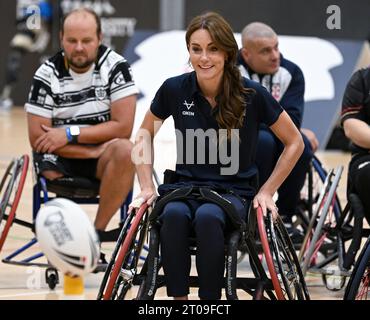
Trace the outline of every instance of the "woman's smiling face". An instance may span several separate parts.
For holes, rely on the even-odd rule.
[[[204,29],[198,29],[190,36],[189,47],[190,61],[193,67],[197,74],[198,81],[216,80],[220,81],[222,77],[224,70],[225,61],[227,58],[226,52],[220,49],[213,41],[208,31]]]

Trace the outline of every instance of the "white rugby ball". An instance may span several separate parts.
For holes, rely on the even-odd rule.
[[[96,268],[100,253],[98,237],[94,227],[86,214],[79,205],[70,200],[62,198],[56,198],[46,203],[40,209],[36,218],[36,236],[42,250],[46,257],[53,266],[65,274],[73,276],[82,276],[92,271]]]

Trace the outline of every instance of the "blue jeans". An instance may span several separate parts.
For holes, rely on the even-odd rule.
[[[224,263],[224,255],[225,257],[224,245],[225,239],[224,232],[232,227],[227,218],[227,214],[218,205],[211,203],[190,200],[188,201],[176,201],[168,203],[164,208],[162,213],[159,218],[161,223],[160,235],[161,241],[161,253],[162,261],[167,287],[167,295],[175,297],[186,296],[189,292],[189,277],[191,266],[190,237],[195,237],[197,246],[196,257],[196,266],[198,274],[199,284],[199,297],[202,299],[220,299],[223,285]],[[239,215],[245,220],[248,206],[235,196],[228,194],[223,196],[233,203]]]

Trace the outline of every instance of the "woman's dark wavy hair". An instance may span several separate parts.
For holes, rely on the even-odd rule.
[[[215,45],[220,49],[226,52],[227,58],[225,62],[222,85],[219,93],[217,102],[219,106],[218,111],[215,117],[220,128],[227,129],[229,139],[231,135],[231,129],[241,128],[243,122],[246,103],[244,95],[250,91],[245,89],[242,83],[241,75],[237,65],[238,46],[231,28],[227,21],[220,15],[214,12],[208,12],[192,19],[186,31],[186,43],[189,51],[190,39],[191,35],[200,28],[208,31]]]

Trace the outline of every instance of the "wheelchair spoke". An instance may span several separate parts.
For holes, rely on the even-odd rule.
[[[296,299],[302,299],[309,298],[303,276],[292,244],[282,222],[280,216],[274,222],[270,213],[268,215],[266,224],[270,229],[268,233],[271,250],[274,258],[274,263],[276,266],[276,270],[278,273],[278,277],[281,283],[281,287],[286,298],[291,300]]]
[[[361,281],[361,285],[357,297],[356,295],[356,300],[366,300],[370,299],[369,293],[370,277],[370,266],[368,266],[363,277]]]

